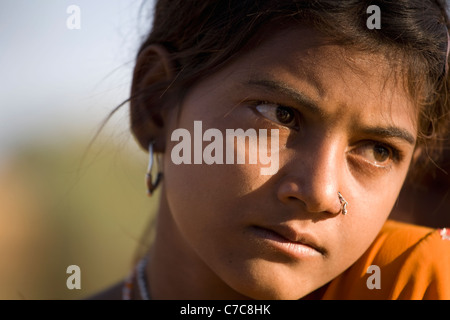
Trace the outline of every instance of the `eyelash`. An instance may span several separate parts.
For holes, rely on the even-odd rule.
[[[278,125],[297,131],[299,131],[300,127],[299,127],[301,116],[300,112],[295,108],[278,103],[264,100],[261,100],[257,101],[251,101],[250,104],[254,111],[255,112],[262,116],[269,121],[274,122]],[[257,109],[257,107],[262,105],[271,105],[275,107],[275,105],[278,109],[279,107],[287,109],[293,112],[295,119],[294,117],[295,122],[295,126],[289,126],[282,123],[278,121],[271,119],[264,115],[261,111]]]

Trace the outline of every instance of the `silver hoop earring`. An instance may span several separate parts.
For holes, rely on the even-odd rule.
[[[339,191],[338,194],[339,199],[341,207],[341,208],[340,212],[341,211],[343,215],[346,215],[347,213],[347,207],[348,203],[343,197]]]
[[[161,180],[162,176],[162,172],[159,171],[157,174],[156,179],[153,183],[152,179],[152,175],[151,173],[153,165],[153,157],[154,159],[153,151],[154,141],[151,141],[148,148],[149,154],[149,159],[146,177],[147,193],[150,197],[159,184]],[[157,156],[157,160],[159,163],[159,159]]]

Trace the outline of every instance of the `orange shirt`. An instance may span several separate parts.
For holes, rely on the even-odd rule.
[[[450,229],[432,229],[388,220],[373,243],[361,258],[355,262],[352,266],[320,290],[321,299],[356,300],[376,299],[380,300],[403,299],[416,300],[421,299],[450,300]],[[377,266],[380,268],[373,267],[368,271],[369,266]]]

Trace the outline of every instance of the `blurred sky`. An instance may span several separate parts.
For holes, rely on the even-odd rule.
[[[64,143],[68,137],[79,134],[92,135],[110,110],[127,98],[130,87],[131,75],[136,52],[142,38],[150,29],[153,0],[129,0],[0,0],[0,164],[12,154],[16,148],[24,144]],[[80,9],[80,29],[69,29],[65,23],[71,15],[65,11],[71,5],[77,5]],[[128,124],[124,112],[121,122],[125,129]]]

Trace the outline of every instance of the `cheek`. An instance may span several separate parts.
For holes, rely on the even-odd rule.
[[[188,160],[178,165],[171,157],[179,157],[181,141],[171,141],[171,137],[166,141],[165,166],[165,178],[169,193],[175,193],[179,201],[193,205],[200,201],[205,202],[203,208],[209,201],[216,202],[218,206],[225,205],[227,201],[243,197],[264,185],[272,175],[262,173],[276,173],[279,166],[279,137],[269,129],[257,129],[250,126],[248,111],[244,109],[237,116],[233,115],[227,116],[227,121],[223,121],[223,117],[199,118],[195,119],[195,112],[186,107],[185,113],[187,114],[176,127],[188,129],[185,135],[190,137],[190,144],[185,144],[189,150],[191,156],[184,159]],[[234,160],[230,160],[229,154],[233,155]],[[251,143],[248,136],[251,129]],[[242,133],[246,136],[242,139],[239,135]],[[261,137],[262,130],[266,133]],[[191,187],[186,189],[186,184]]]
[[[343,180],[343,188],[349,196],[349,209],[352,213],[352,202],[358,207],[354,208],[358,216],[363,218],[368,222],[382,221],[386,220],[395,204],[406,177],[411,159],[411,155],[409,155],[400,163],[393,164],[392,167],[384,169],[380,168],[369,168],[360,172],[357,170],[348,170],[346,176]],[[361,172],[366,170],[366,174]]]
[[[239,199],[251,193],[260,186],[264,184],[269,177],[260,175],[260,166],[256,165],[240,164],[183,164],[177,165],[173,163],[170,158],[165,160],[164,177],[168,197],[173,200],[174,205],[178,202],[183,209],[195,212],[199,215],[204,211],[206,215],[211,210],[225,207]]]
[[[375,183],[365,186],[360,186],[360,193],[357,195],[358,199],[362,199],[361,207],[365,208],[366,212],[362,212],[361,216],[367,217],[367,219],[382,220],[386,220],[393,208],[396,202],[406,176],[407,171],[406,168],[403,170],[399,170],[387,175],[384,179],[380,179]]]
[[[168,128],[172,129],[166,139],[166,150],[164,156],[164,183],[170,212],[178,227],[186,239],[195,242],[195,245],[204,246],[205,239],[217,238],[223,229],[237,224],[238,216],[246,195],[263,185],[269,177],[260,175],[260,165],[256,164],[249,165],[247,161],[243,164],[227,164],[226,157],[227,147],[226,142],[226,129],[246,128],[235,116],[227,116],[225,122],[222,112],[207,110],[208,103],[204,101],[191,102],[187,99],[179,118],[173,116]],[[171,134],[178,128],[184,128],[188,130],[191,141],[190,146],[191,164],[175,164],[172,158],[172,150],[178,146],[181,141],[171,141]],[[204,133],[210,129],[219,130],[222,136],[223,146],[219,148],[222,155],[223,164],[216,163],[209,165],[205,163],[206,148],[211,145],[213,141],[204,140]],[[193,164],[195,156],[195,150],[200,151],[201,164]],[[201,121],[201,130],[195,131],[194,121]],[[255,152],[247,148],[246,153]],[[237,153],[234,148],[235,158]]]
[[[339,245],[335,252],[339,252],[340,256],[338,259],[339,263],[349,265],[362,255],[370,245],[378,234],[384,224],[396,202],[398,194],[401,188],[401,184],[392,183],[393,180],[387,180],[391,183],[382,183],[382,181],[370,188],[363,187],[360,185],[350,185],[349,194],[352,196],[348,199],[348,214],[340,218],[337,228],[340,232],[336,236],[341,239],[334,239]]]
[[[193,231],[202,233],[224,225],[232,223],[232,216],[229,212],[235,212],[239,204],[246,195],[251,193],[265,182],[268,178],[260,175],[260,169],[259,165],[237,164],[185,164],[175,165],[170,157],[170,150],[177,143],[171,143],[164,159],[164,180],[166,191],[166,196],[172,213],[180,228],[186,227]]]

